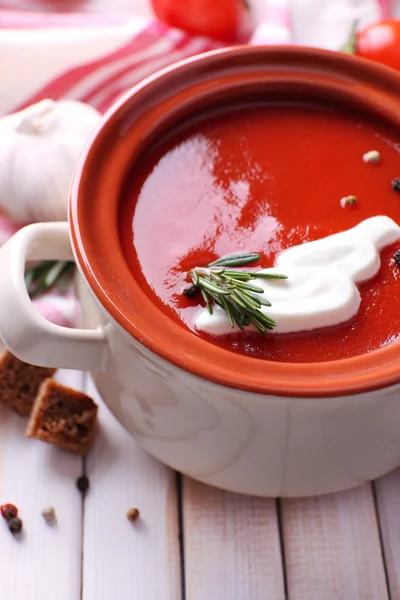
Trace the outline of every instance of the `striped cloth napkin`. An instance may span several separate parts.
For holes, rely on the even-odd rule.
[[[222,46],[209,39],[192,36],[175,29],[170,29],[159,23],[128,14],[70,13],[39,13],[10,10],[19,0],[0,0],[0,115],[11,112],[44,98],[60,99],[64,98],[80,100],[92,104],[101,112],[106,111],[120,95],[148,75],[180,59]],[[390,0],[265,0],[257,14],[258,20],[250,43],[274,44],[279,43],[304,44],[334,49],[340,47],[347,37],[353,22],[368,23],[390,14]],[[67,326],[73,326],[78,316],[77,304],[71,290],[62,296],[53,291],[35,301],[36,308],[50,321]],[[0,244],[4,243],[17,229],[16,225],[0,215]]]

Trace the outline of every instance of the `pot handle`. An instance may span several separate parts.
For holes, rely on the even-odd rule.
[[[81,370],[104,370],[108,355],[108,344],[104,329],[73,329],[53,324],[40,315],[31,302],[25,284],[25,266],[27,261],[56,260],[74,260],[70,240],[68,223],[63,222],[31,224],[21,229],[8,240],[0,250],[0,335],[8,349],[22,361],[40,366],[65,368]]]

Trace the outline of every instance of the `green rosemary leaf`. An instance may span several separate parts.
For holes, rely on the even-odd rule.
[[[249,311],[260,312],[260,315],[262,315],[261,311],[259,311],[259,307],[255,301],[242,290],[237,290],[232,296],[233,300],[240,306],[244,309],[245,313]]]
[[[231,328],[234,328],[235,320],[233,312],[231,308],[231,305],[229,305],[224,296],[221,296],[221,301],[220,306],[224,309],[227,314],[227,315]]]
[[[249,308],[253,310],[258,311],[260,307],[260,305],[243,290],[238,290],[237,292],[240,296],[243,302],[245,302],[248,307]]]
[[[255,320],[266,328],[272,330],[275,325],[276,327],[276,323],[266,315],[260,311],[249,311],[249,318]]]
[[[230,280],[231,279],[223,274],[218,274],[212,271],[210,271],[210,275],[209,276],[211,281],[216,283],[219,285],[223,284],[230,285]]]
[[[262,305],[270,307],[271,306],[271,302],[266,299],[262,297],[257,295],[250,292],[247,292],[248,294],[249,295],[256,300]]]
[[[249,312],[250,314],[255,316],[258,320],[266,326],[272,329],[275,325],[276,327],[276,322],[269,317],[264,313],[258,310],[250,310]]]
[[[199,277],[199,282],[198,284],[201,288],[202,289],[203,287],[210,291],[218,294],[229,295],[230,291],[222,288],[221,287],[214,284],[210,281],[206,279],[203,277]]]
[[[223,275],[216,279],[212,276],[213,281],[214,279],[225,289],[232,290],[236,288],[236,280],[233,279],[228,276],[224,275]]]
[[[58,287],[62,279],[64,279],[68,274],[73,272],[74,268],[74,263],[67,261],[44,261],[28,270],[25,276],[25,282],[30,297],[33,298],[53,288],[57,284]]]
[[[245,317],[246,313],[245,311],[246,309],[239,306],[231,296],[226,296],[224,297],[227,303],[228,303],[235,314],[237,313],[240,317]]]
[[[241,331],[244,331],[246,316],[244,316],[238,315],[236,322]]]
[[[245,326],[245,320],[246,316],[238,312],[232,307],[231,306],[232,316],[234,320],[234,321],[237,325],[241,331],[243,331]]]
[[[35,273],[38,276],[46,272],[51,268],[52,268],[57,261],[42,261],[38,266],[34,267]]]
[[[70,262],[64,261],[59,261],[54,264],[47,272],[44,278],[44,283],[47,288],[51,288],[59,277],[60,277],[65,270],[69,263]]]
[[[240,281],[238,281],[236,285],[239,288],[251,291],[259,294],[263,294],[264,293],[264,289],[258,286],[257,286],[247,283]]]
[[[244,281],[252,279],[252,275],[248,272],[240,271],[228,270],[230,271],[225,271],[225,277],[230,278],[232,278],[240,280],[244,280]]]
[[[229,267],[235,267],[242,266],[258,261],[261,257],[261,255],[257,253],[237,253],[235,254],[227,255],[219,258],[208,265],[210,267],[218,266]]]
[[[266,335],[266,328],[262,322],[253,314],[248,316],[251,323],[255,325],[255,326],[262,334]]]
[[[240,329],[243,331],[246,323],[247,317],[244,309],[241,307],[230,297],[225,296],[224,298],[229,306],[229,309],[232,315],[232,317]]]
[[[357,31],[359,24],[358,20],[353,20],[349,36],[345,43],[339,50],[339,51],[350,54],[355,54],[357,47]]]
[[[209,313],[213,315],[213,305],[218,305],[226,312],[230,325],[233,329],[236,323],[241,330],[252,324],[262,333],[266,335],[266,330],[272,330],[276,323],[262,310],[263,306],[271,306],[270,302],[263,297],[264,289],[249,282],[258,278],[273,279],[287,279],[286,275],[274,273],[260,273],[256,271],[237,271],[226,267],[243,266],[260,259],[258,252],[248,254],[234,254],[222,257],[205,267],[197,267],[191,270],[189,274],[195,289],[200,290]],[[187,297],[195,297],[190,295],[186,292]]]
[[[32,267],[26,274],[27,277],[29,275],[32,280],[38,280],[44,275],[52,268],[55,263],[55,261],[44,261]]]
[[[224,296],[220,296],[220,297],[216,294],[212,293],[208,289],[207,294],[214,302],[216,304],[222,307],[223,307],[222,298],[223,300]]]
[[[199,282],[199,277],[196,271],[194,270],[192,270],[191,273],[191,278],[194,285],[198,286]]]
[[[283,274],[273,273],[267,273],[256,272],[252,273],[252,279],[260,278],[267,279],[288,279],[288,276]]]
[[[206,305],[208,311],[211,316],[213,314],[213,310],[212,305],[209,299],[207,294],[203,288],[200,288],[201,293]]]
[[[276,323],[274,321],[270,322],[265,321],[262,319],[258,319],[267,329],[272,330],[273,330],[276,325]]]
[[[245,299],[242,299],[241,295],[235,291],[234,290],[231,294],[231,297],[234,302],[239,305],[242,309],[247,310],[248,308],[252,308],[246,301]]]
[[[260,309],[262,305],[259,298],[258,298],[256,294],[251,294],[253,293],[243,290],[241,290],[242,295],[244,295],[250,299],[254,304],[256,309],[258,310]]]
[[[65,294],[69,286],[70,281],[75,269],[75,264],[72,262],[65,262],[64,268],[61,271],[59,275],[52,285],[53,288],[55,285],[61,294]]]
[[[26,273],[25,278],[25,285],[28,291],[31,287],[33,282],[34,276],[34,272],[32,268],[31,270]]]

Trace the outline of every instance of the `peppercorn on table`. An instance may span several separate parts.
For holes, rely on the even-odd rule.
[[[124,430],[101,401],[89,376],[77,372],[61,371],[55,376],[59,381],[92,395],[99,404],[100,427],[93,447],[86,459],[24,436],[26,420],[0,405],[0,502],[15,504],[23,524],[22,532],[14,535],[8,531],[6,521],[0,519],[0,551],[1,561],[0,598],[6,600],[257,600],[395,600],[400,598],[400,471],[394,472],[373,483],[345,492],[318,498],[281,500],[247,497],[217,490],[176,474],[146,454]],[[83,487],[90,483],[85,495],[77,487],[77,479],[84,474],[88,479]]]

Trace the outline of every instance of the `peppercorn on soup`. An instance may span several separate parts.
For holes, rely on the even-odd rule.
[[[287,362],[329,361],[359,355],[386,345],[400,337],[400,253],[400,180],[400,135],[384,124],[360,113],[306,103],[255,103],[207,111],[159,140],[144,154],[127,182],[119,217],[121,240],[126,260],[136,279],[166,315],[209,342],[229,350],[254,357]]]

